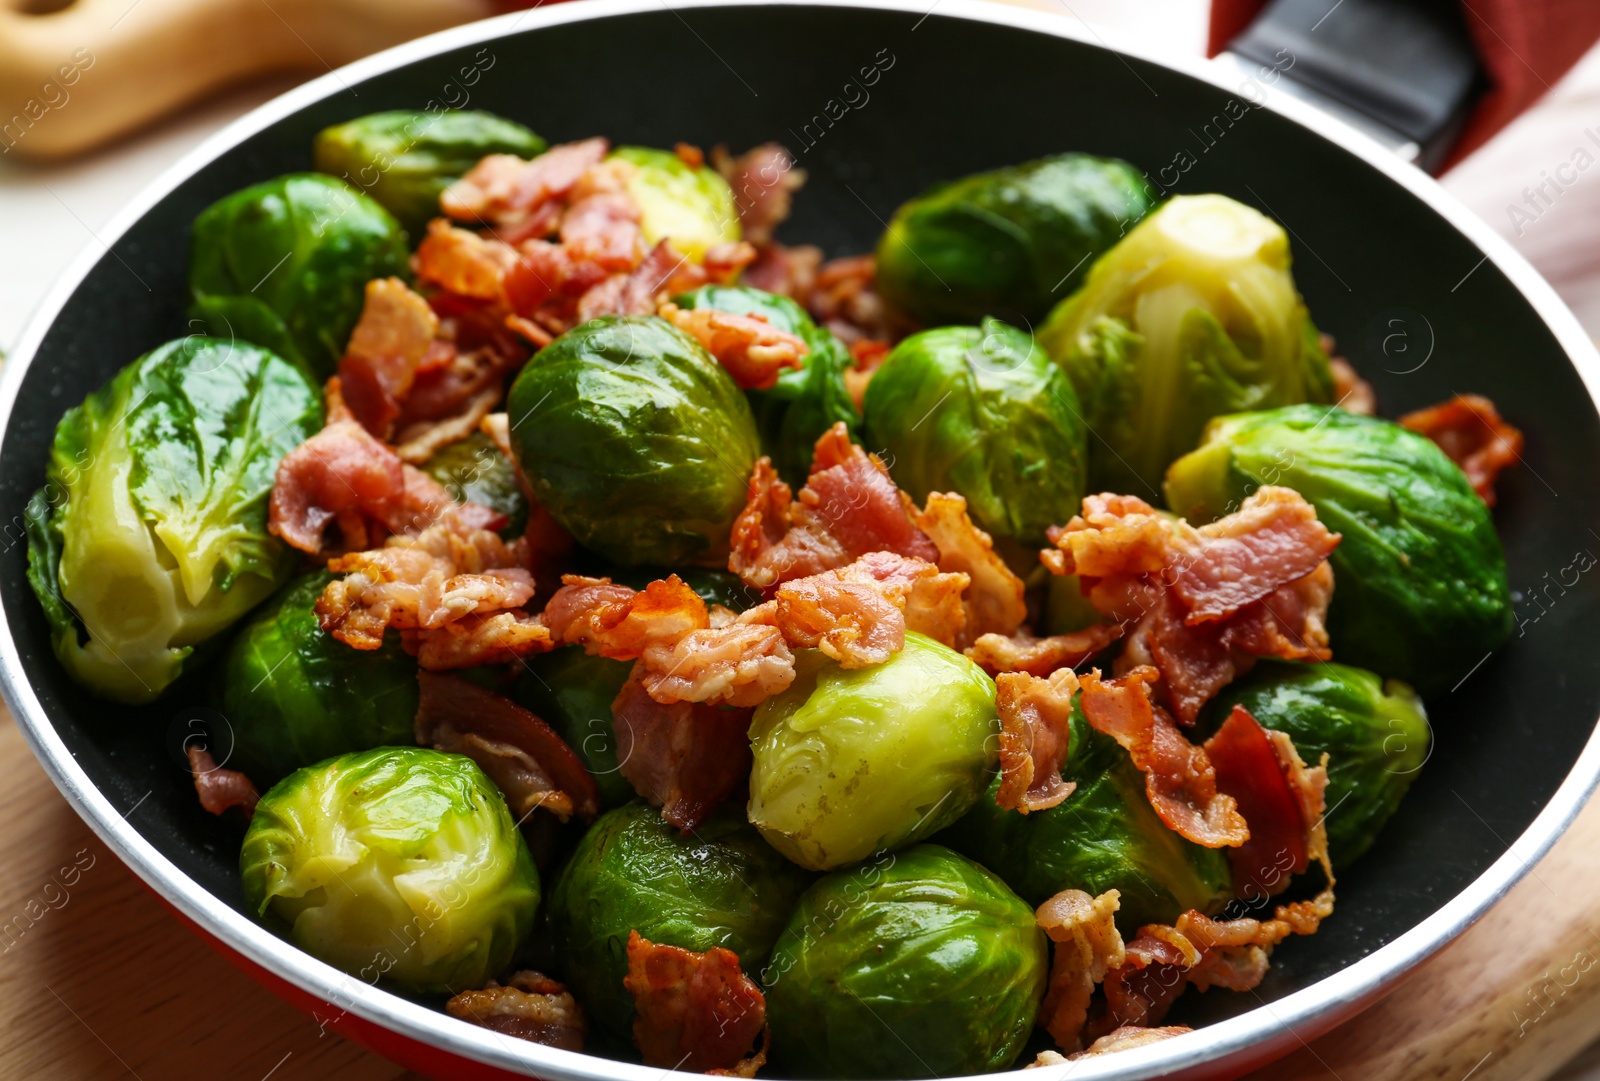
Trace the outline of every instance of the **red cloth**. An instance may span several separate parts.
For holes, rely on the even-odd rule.
[[[1461,0],[1465,18],[1490,85],[1477,103],[1461,137],[1440,169],[1446,169],[1477,148],[1550,89],[1582,56],[1600,36],[1600,0]],[[1213,0],[1210,18],[1209,53],[1215,55],[1252,22],[1267,0]]]

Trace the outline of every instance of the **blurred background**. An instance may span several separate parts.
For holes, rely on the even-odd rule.
[[[146,184],[226,123],[295,84],[373,51],[441,28],[506,10],[481,0],[0,0],[0,351],[10,349],[56,278],[84,250],[99,251],[106,223]],[[197,1077],[394,1079],[399,1069],[331,1034],[214,957],[124,871],[53,791],[7,716],[0,720],[0,753],[8,783],[0,788],[0,999],[0,1077]],[[1450,131],[1441,183],[1504,236],[1545,275],[1593,335],[1600,335],[1600,168],[1600,73],[1600,0],[1461,0],[1462,20],[1480,56],[1470,109]],[[1466,1076],[1600,1081],[1600,1051],[1582,1049],[1599,1029],[1600,997],[1587,981],[1569,996],[1538,993],[1541,965],[1570,958],[1518,958],[1520,986],[1491,998],[1469,996],[1472,1032],[1493,1031],[1495,1042]],[[1202,0],[1007,0],[1057,17],[1100,39],[1158,53],[1202,58],[1235,38],[1262,5],[1245,0],[1213,13]],[[1470,984],[1473,957],[1494,956],[1494,940],[1516,935],[1514,918],[1492,916],[1437,962]],[[1275,1078],[1338,1077],[1335,1032],[1271,1075]],[[1281,1],[1319,18],[1312,30],[1332,36],[1355,10],[1382,6],[1375,0]],[[1572,873],[1594,873],[1576,842],[1600,829],[1592,811],[1546,862]],[[1345,1078],[1421,1076],[1393,1062]],[[1513,912],[1540,888],[1529,880],[1501,908]]]

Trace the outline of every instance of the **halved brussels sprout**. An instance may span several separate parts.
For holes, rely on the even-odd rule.
[[[440,449],[423,466],[424,471],[444,485],[452,498],[458,501],[471,501],[487,506],[506,515],[508,523],[500,534],[510,539],[522,535],[528,519],[527,501],[512,463],[486,434],[477,431],[465,439]]]
[[[1329,755],[1325,821],[1333,864],[1340,870],[1366,852],[1395,810],[1430,754],[1431,732],[1423,703],[1406,683],[1342,664],[1304,665],[1278,661],[1263,661],[1246,676],[1225,688],[1209,706],[1202,724],[1219,725],[1236,705],[1246,708],[1263,727],[1288,733],[1305,762],[1315,764],[1325,752]]]
[[[1291,276],[1288,237],[1279,225],[1253,209],[1217,194],[1172,198],[1093,264],[1081,289],[1057,306],[1038,333],[1039,341],[1073,379],[1088,427],[1099,437],[1090,443],[1090,489],[1152,494],[1168,464],[1195,446],[1206,423],[1218,414],[1333,399],[1327,358]]]
[[[1048,946],[1030,908],[989,871],[945,848],[925,843],[819,880],[802,897],[763,972],[775,1062],[786,1076],[825,1079],[935,1078],[992,1072],[1009,1068],[1031,1033],[1046,983]]]
[[[539,898],[539,881],[524,842],[499,791],[469,758],[418,747],[389,747],[345,755],[294,772],[261,797],[239,856],[245,901],[252,912],[287,925],[287,938],[301,949],[367,982],[384,979],[411,992],[448,993],[479,986],[504,968],[532,925]]]
[[[439,197],[446,188],[489,154],[509,154],[531,159],[546,150],[546,141],[527,128],[487,112],[448,110],[434,112],[401,110],[375,113],[324,129],[313,140],[313,160],[316,171],[338,177],[370,195],[415,235],[419,235],[430,219],[440,215]]]
[[[758,454],[758,441],[749,406],[734,380],[696,341],[660,318],[607,316],[579,325],[536,353],[514,383],[509,396],[513,449],[538,501],[581,544],[620,564],[716,563],[725,558],[732,524],[746,503],[746,481]]]
[[[1155,204],[1155,195],[1136,168],[1119,160],[1069,152],[940,184],[897,209],[876,249],[876,287],[885,300],[924,324],[975,323],[987,314],[1038,321],[1056,300],[1075,289],[1089,260],[1112,247],[1126,230]]]
[[[617,807],[636,798],[633,786],[620,772],[611,705],[632,671],[632,663],[587,654],[582,648],[573,646],[526,658],[512,695],[517,702],[547,722],[577,754],[596,781],[602,808]]]
[[[1173,922],[1186,909],[1218,913],[1231,897],[1231,873],[1225,853],[1193,844],[1165,825],[1150,805],[1143,776],[1115,740],[1087,726],[1075,702],[1071,718],[1071,745],[1061,775],[1078,786],[1071,796],[1053,808],[1024,815],[997,806],[998,777],[969,813],[936,840],[983,863],[1029,903],[1037,906],[1063,889],[1079,889],[1094,895],[1116,888],[1122,897],[1115,922],[1130,937],[1144,924]]]
[[[292,572],[295,554],[267,529],[267,501],[280,459],[323,425],[321,395],[292,364],[252,345],[192,337],[165,344],[135,361],[62,417],[56,429],[46,484],[28,504],[29,580],[50,622],[55,653],[75,680],[106,697],[125,702],[151,701],[178,677],[192,653],[273,592]]]
[[[1044,544],[1048,527],[1064,523],[1078,512],[1084,491],[1087,437],[1073,385],[1027,333],[991,318],[978,327],[946,327],[922,332],[899,342],[872,377],[863,404],[870,444],[886,452],[896,483],[920,503],[932,491],[961,493],[975,522],[994,537],[1034,547]]]
[[[658,810],[637,802],[607,813],[586,833],[550,892],[549,926],[566,981],[585,1008],[590,1021],[621,1040],[630,1037],[635,1006],[622,981],[628,971],[626,945],[631,929],[653,942],[701,952],[717,946],[735,952],[748,973],[758,972],[811,876],[773,852],[737,813],[718,813],[686,837],[663,820]]]
[[[746,391],[760,433],[763,452],[771,456],[780,476],[797,490],[808,476],[816,441],[837,423],[844,423],[853,436],[860,425],[860,417],[842,376],[853,362],[848,350],[830,331],[817,325],[799,304],[788,298],[750,287],[707,285],[674,299],[684,309],[706,308],[735,314],[760,316],[772,325],[801,337],[808,347],[803,369],[784,369],[771,389]]]
[[[1404,680],[1425,696],[1450,690],[1508,638],[1514,621],[1505,560],[1489,511],[1460,469],[1430,440],[1389,421],[1327,408],[1303,406],[1219,418],[1207,428],[1203,446],[1172,464],[1166,483],[1167,503],[1197,523],[1227,514],[1261,484],[1281,485],[1296,490],[1315,506],[1320,521],[1344,537],[1330,557],[1336,584],[1326,623],[1337,659]]]
[[[335,755],[386,745],[411,745],[418,702],[415,661],[403,651],[396,633],[377,651],[355,650],[322,631],[314,606],[332,575],[321,569],[288,583],[273,600],[254,613],[231,643],[221,670],[222,708],[233,737],[234,761],[258,786],[272,783],[291,771]]]
[[[647,244],[670,238],[674,248],[698,264],[709,248],[741,239],[740,219],[733,194],[725,179],[710,166],[692,166],[673,151],[623,145],[613,150],[608,160],[625,162],[632,167],[625,181],[627,193],[641,210],[640,224]]]
[[[962,815],[980,795],[998,758],[995,682],[967,657],[918,633],[906,633],[904,648],[884,664],[849,671],[817,650],[797,650],[793,685],[758,706],[750,728],[754,757],[748,818],[771,844],[796,863],[815,870],[827,870],[924,839]]]
[[[192,317],[214,337],[252,342],[293,361],[319,382],[333,373],[362,310],[368,280],[390,276],[409,277],[406,232],[380,204],[336,178],[308,172],[292,174],[253,185],[211,204],[194,221],[189,268]]]

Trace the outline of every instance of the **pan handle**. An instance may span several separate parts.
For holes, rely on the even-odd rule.
[[[1216,59],[1237,68],[1247,77],[1274,83],[1287,93],[1311,102],[1368,132],[1407,160],[1431,171],[1447,156],[1486,82],[1457,0],[1274,0]]]

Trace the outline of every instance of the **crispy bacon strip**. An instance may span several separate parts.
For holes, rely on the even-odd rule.
[[[1087,1049],[1064,1057],[1055,1056],[1062,1063],[1136,1048],[1164,1041],[1194,1031],[1186,1026],[1165,1026],[1152,1028],[1129,1025],[1119,1028],[1093,1042]],[[1048,1065],[1057,1063],[1042,1061],[1045,1057],[1054,1053],[1045,1051],[1033,1065]]]
[[[511,976],[506,986],[490,980],[483,989],[459,992],[446,1002],[445,1010],[450,1016],[504,1035],[570,1051],[582,1051],[587,1029],[582,1009],[564,985],[537,972],[525,970]]]
[[[436,627],[402,630],[401,635],[405,648],[416,657],[420,667],[431,672],[511,663],[529,655],[547,652],[555,646],[549,632],[538,618],[518,607],[489,614],[471,614]]]
[[[1016,632],[1027,616],[1023,582],[994,551],[992,538],[971,521],[965,498],[955,493],[930,493],[923,510],[914,516],[914,524],[931,539],[938,550],[938,566],[941,571],[965,573],[971,581],[962,599],[966,612],[963,629],[955,644],[964,649],[986,634],[1010,635]]]
[[[452,218],[463,221],[515,225],[534,217],[547,204],[564,197],[590,167],[601,162],[609,151],[609,143],[603,138],[593,138],[579,142],[555,146],[530,161],[510,155],[488,155],[441,195],[441,209]]]
[[[646,647],[639,662],[643,684],[652,698],[661,703],[692,702],[752,707],[787,688],[795,679],[794,658],[782,632],[775,626],[738,621],[691,631],[673,643],[657,642]]]
[[[697,340],[729,373],[742,389],[769,389],[775,385],[782,370],[801,370],[810,347],[798,336],[773,326],[763,317],[733,314],[710,309],[681,309],[670,302],[663,302],[657,312],[660,316]]]
[[[663,704],[654,700],[645,688],[638,663],[612,704],[620,771],[642,797],[662,810],[663,818],[686,833],[691,832],[747,780],[751,764],[751,752],[746,734],[751,710],[686,702]]]
[[[907,629],[952,645],[965,618],[960,599],[969,579],[965,574],[943,572],[928,562],[887,552],[872,552],[841,568],[791,580],[778,587],[769,614],[759,617],[779,628],[791,645],[800,648],[819,648],[847,669],[879,665],[902,648]],[[746,622],[758,618],[757,611],[744,613]]]
[[[807,304],[815,318],[848,345],[862,339],[897,341],[915,327],[885,303],[875,290],[875,259],[871,254],[834,259],[820,267]]]
[[[1365,381],[1348,361],[1341,357],[1330,357],[1329,365],[1334,385],[1334,400],[1338,407],[1352,413],[1371,416],[1376,414],[1376,394],[1370,383]],[[1324,347],[1325,352],[1332,348],[1331,338]]]
[[[1107,648],[1123,634],[1121,626],[1114,623],[1100,623],[1070,634],[1037,638],[1022,630],[1009,637],[996,634],[983,634],[964,652],[989,673],[1023,672],[1042,677],[1047,676],[1059,669],[1075,667]]]
[[[1056,806],[1073,793],[1076,784],[1064,781],[1060,772],[1070,749],[1070,719],[1073,695],[1080,689],[1078,680],[1070,668],[1059,669],[1047,679],[1023,673],[1002,673],[997,679],[997,710],[1001,725],[999,742],[1000,784],[996,798],[997,806],[1024,814]]]
[[[1123,941],[1113,919],[1120,906],[1119,891],[1112,889],[1094,898],[1082,890],[1069,889],[1056,894],[1037,908],[1036,921],[1055,945],[1047,992],[1040,1011],[1039,1023],[1064,1050],[1076,1050],[1080,1045],[1094,989],[1104,979],[1108,970],[1122,966],[1126,959]]]
[[[608,579],[567,575],[562,578],[563,586],[546,605],[542,619],[556,642],[581,645],[590,654],[618,660],[636,660],[653,644],[675,645],[685,634],[710,627],[709,615],[703,600],[676,575],[650,583],[642,592],[612,582]]]
[[[641,213],[634,201],[619,186],[618,190],[597,190],[574,199],[561,220],[559,236],[569,258],[577,262],[591,263],[609,272],[629,271],[639,264],[647,250],[640,225]],[[590,170],[585,180],[604,169],[603,165]]]
[[[743,973],[736,953],[716,946],[703,953],[650,942],[633,929],[627,943],[628,972],[623,985],[633,996],[637,1012],[633,1037],[646,1065],[692,1072],[737,1071],[766,1029],[766,1003],[758,986]]]
[[[1252,494],[1235,513],[1199,529],[1163,517],[1137,497],[1105,494],[1085,498],[1081,515],[1049,532],[1053,547],[1040,555],[1053,574],[1078,574],[1090,603],[1102,614],[1130,629],[1127,647],[1116,665],[1119,675],[1148,664],[1158,669],[1167,704],[1181,723],[1191,725],[1206,701],[1261,656],[1325,660],[1331,658],[1324,619],[1334,582],[1326,556],[1340,540],[1317,521],[1313,508],[1292,490],[1267,486]]]
[[[712,164],[728,183],[733,192],[744,238],[757,247],[769,247],[777,226],[788,217],[793,194],[803,186],[807,174],[797,167],[792,156],[780,143],[766,143],[735,157],[722,145],[714,147],[711,156]]]
[[[817,271],[822,263],[822,249],[809,245],[790,247],[776,243],[761,246],[755,259],[745,270],[741,280],[743,284],[788,297],[804,304],[813,288]]]
[[[413,259],[418,281],[433,284],[459,296],[491,301],[501,298],[504,276],[518,261],[518,252],[504,241],[459,228],[442,217],[430,222],[426,233]]]
[[[886,551],[936,564],[940,553],[932,541],[913,523],[905,502],[882,461],[852,443],[842,422],[818,439],[810,477],[796,498],[791,501],[789,488],[777,476],[768,459],[758,461],[751,475],[748,504],[734,525],[729,569],[755,588],[767,589],[778,583],[839,568],[870,552]]]
[[[1203,746],[1215,770],[1218,788],[1234,798],[1250,827],[1250,837],[1244,844],[1229,851],[1235,893],[1248,899],[1264,898],[1286,889],[1291,875],[1303,872],[1309,863],[1312,827],[1320,824],[1321,808],[1303,808],[1272,740],[1246,709],[1236,706],[1219,729]],[[1303,783],[1313,790],[1309,798],[1319,804],[1327,779],[1325,767],[1308,772],[1289,743],[1287,750],[1302,773]],[[1315,809],[1315,816],[1308,821],[1304,810]]]
[[[576,754],[548,724],[534,714],[501,695],[455,676],[419,671],[419,704],[415,722],[416,742],[443,752],[465,754],[478,764],[502,792],[519,822],[541,806],[564,821],[574,814],[591,822],[600,809],[596,783]]]
[[[400,404],[412,387],[418,368],[430,354],[440,322],[427,301],[396,277],[368,281],[361,316],[351,334],[339,367],[340,390],[351,411],[365,428],[380,439],[387,439],[400,412]]]
[[[190,743],[185,749],[189,767],[200,803],[208,813],[220,816],[233,807],[244,812],[246,818],[252,817],[260,797],[254,785],[244,773],[219,767],[207,747]]]
[[[1158,677],[1154,669],[1140,668],[1119,679],[1103,682],[1097,669],[1082,677],[1081,709],[1088,724],[1115,739],[1127,750],[1135,766],[1145,774],[1147,794],[1153,808],[1168,826],[1194,843],[1213,848],[1242,845],[1251,836],[1232,796],[1218,791],[1215,772],[1203,748],[1190,744],[1167,716],[1151,707],[1148,687]]]
[[[1398,420],[1401,425],[1432,440],[1464,471],[1479,496],[1491,507],[1495,505],[1494,483],[1501,471],[1519,461],[1524,442],[1523,432],[1504,421],[1491,400],[1481,395],[1458,395],[1444,403],[1406,414]]]

